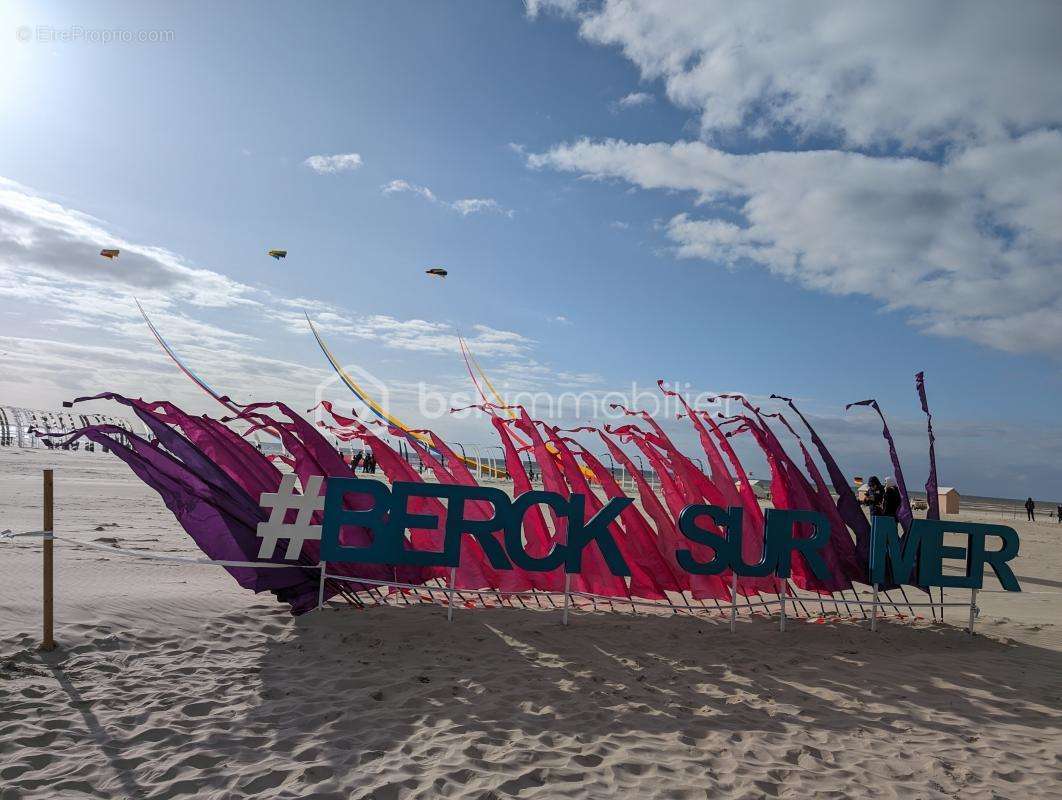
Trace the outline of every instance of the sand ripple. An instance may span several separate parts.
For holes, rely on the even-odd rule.
[[[189,609],[172,609],[177,624],[153,630],[72,624],[60,629],[66,648],[42,658],[28,634],[0,638],[0,798],[335,798],[794,797],[1059,797],[1062,777],[1062,654],[1025,645],[967,638],[954,629],[888,625],[876,636],[854,625],[800,625],[783,635],[766,621],[743,621],[735,637],[723,625],[681,618],[578,614],[566,630],[552,613],[509,609],[466,612],[449,626],[440,608],[380,608],[367,611],[335,610],[294,621],[263,602],[241,612],[199,614],[189,624]]]

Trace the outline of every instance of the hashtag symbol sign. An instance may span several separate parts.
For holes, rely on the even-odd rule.
[[[323,511],[325,498],[319,494],[324,479],[320,475],[308,478],[302,495],[295,493],[296,476],[292,473],[283,476],[276,493],[262,493],[259,503],[262,508],[271,507],[270,519],[257,525],[257,535],[263,540],[258,554],[259,558],[271,558],[279,539],[288,539],[288,544],[284,558],[288,560],[297,560],[305,540],[321,540],[321,526],[310,524],[314,511]],[[285,525],[285,515],[290,510],[297,510],[295,523]]]

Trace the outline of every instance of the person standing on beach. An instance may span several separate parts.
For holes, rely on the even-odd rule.
[[[870,516],[880,516],[884,513],[883,508],[883,504],[885,492],[880,480],[877,476],[871,476],[867,483],[867,488],[863,499],[861,503],[869,507]]]
[[[1025,503],[1025,508],[1027,512],[1028,521],[1035,521],[1035,503],[1030,496]]]
[[[1057,519],[1058,523],[1062,523],[1062,504],[1059,504],[1057,508]]]
[[[892,517],[895,519],[902,502],[902,500],[895,481],[893,477],[888,477],[885,481],[882,500],[882,515]]]

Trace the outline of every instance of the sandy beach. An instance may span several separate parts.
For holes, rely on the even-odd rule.
[[[782,634],[774,620],[741,618],[736,635],[722,618],[577,611],[566,629],[558,612],[514,609],[457,610],[452,625],[440,606],[336,608],[294,619],[268,596],[249,595],[217,568],[146,561],[68,546],[57,546],[57,651],[39,654],[41,547],[30,540],[0,546],[0,798],[276,798],[837,797],[923,798],[1062,797],[1062,527],[1051,521],[1018,524],[1023,552],[1015,564],[1024,593],[981,592],[976,637],[966,635],[962,609],[948,609],[948,624],[887,620],[872,634],[864,621],[795,622]],[[83,541],[106,540],[150,553],[197,554],[161,502],[116,460],[98,455],[0,449],[0,528],[31,530],[41,527],[40,469],[56,467],[56,532]]]

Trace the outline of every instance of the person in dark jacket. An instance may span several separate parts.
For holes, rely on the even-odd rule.
[[[876,476],[871,476],[867,483],[867,487],[862,504],[868,506],[871,516],[880,516],[883,512],[884,488],[881,483],[880,479]]]
[[[883,492],[882,507],[882,515],[896,518],[902,503],[902,499],[894,479],[890,477],[886,479]]]
[[[1035,503],[1031,497],[1029,497],[1024,505],[1027,512],[1028,521],[1035,521]]]
[[[364,455],[363,451],[359,450],[354,456],[351,462],[351,468],[352,472],[356,472],[358,468],[362,461]]]

